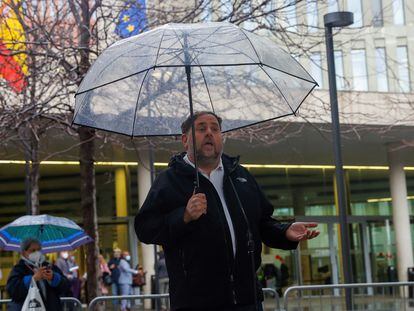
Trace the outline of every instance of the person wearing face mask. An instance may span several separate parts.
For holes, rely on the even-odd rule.
[[[80,281],[78,275],[78,267],[74,261],[74,257],[69,255],[68,251],[60,252],[60,255],[56,262],[56,266],[60,269],[70,282],[70,292],[66,295],[74,297],[78,299],[80,298]]]
[[[21,260],[15,265],[10,273],[7,283],[6,288],[12,300],[8,307],[8,310],[21,310],[27,295],[32,277],[36,282],[38,287],[43,301],[47,310],[62,310],[62,305],[60,299],[69,289],[69,282],[58,267],[49,263],[45,260],[45,256],[41,252],[41,243],[37,239],[31,238],[27,238],[21,242]]]
[[[120,274],[119,277],[118,282],[120,289],[120,296],[128,295],[132,295],[132,275],[138,273],[138,270],[132,269],[130,263],[131,257],[128,251],[123,251],[119,265]],[[121,300],[121,311],[130,310],[131,305],[130,300]]]

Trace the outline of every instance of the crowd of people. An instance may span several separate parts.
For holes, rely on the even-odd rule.
[[[73,297],[79,300],[86,300],[84,291],[81,291],[87,281],[87,274],[81,276],[79,267],[73,255],[66,251],[60,252],[57,259],[48,261],[45,255],[41,253],[42,246],[40,241],[34,238],[29,238],[22,241],[21,246],[21,257],[19,261],[13,268],[7,280],[6,290],[12,300],[7,310],[21,310],[25,302],[32,284],[32,279],[35,281],[42,301],[47,310],[61,310],[62,306],[59,297]],[[111,259],[107,262],[103,254],[99,254],[98,258],[99,262],[99,287],[101,295],[125,295],[140,294],[144,285],[146,284],[146,273],[141,265],[131,268],[131,257],[128,251],[115,248]],[[122,299],[118,307],[122,311],[130,310],[131,306],[131,300]],[[137,304],[141,304],[141,301],[136,301]],[[117,305],[116,300],[113,304]]]

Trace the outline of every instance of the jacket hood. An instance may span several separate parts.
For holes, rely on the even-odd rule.
[[[185,162],[184,158],[186,154],[186,152],[182,152],[171,157],[168,166],[173,169],[182,174],[188,175],[193,174],[194,174],[194,168],[190,165]],[[222,159],[223,166],[226,173],[231,173],[239,164],[239,162],[240,156],[232,157],[223,153],[221,157]]]

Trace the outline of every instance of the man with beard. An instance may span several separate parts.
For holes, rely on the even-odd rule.
[[[316,237],[320,232],[309,229],[318,226],[314,223],[298,223],[282,224],[272,218],[273,208],[250,173],[238,163],[238,159],[223,154],[223,143],[221,129],[221,118],[211,112],[195,112],[193,118],[189,117],[182,123],[182,142],[186,152],[175,156],[171,160],[168,168],[157,177],[143,205],[135,218],[135,229],[138,237],[142,242],[163,245],[170,283],[170,300],[172,310],[262,310],[263,295],[258,280],[253,281],[251,258],[248,252],[248,232],[251,231],[254,256],[254,268],[256,272],[261,263],[262,242],[270,247],[289,250],[297,247],[299,241]],[[194,122],[200,186],[197,190],[194,186],[195,173],[192,132],[191,127]],[[259,299],[255,305],[255,295]]]

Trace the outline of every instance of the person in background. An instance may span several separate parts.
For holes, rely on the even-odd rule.
[[[117,248],[114,248],[113,252],[113,256],[110,260],[109,259],[108,266],[111,272],[112,285],[112,295],[116,296],[121,294],[120,293],[120,289],[118,281],[119,281],[119,277],[120,273],[119,269],[119,265],[121,258],[121,249]],[[114,305],[116,305],[118,301],[114,300]]]
[[[70,256],[70,254],[66,251],[62,251],[64,252],[60,252],[59,257],[56,262],[56,266],[60,269],[70,282],[72,294],[73,297],[79,299],[80,297],[80,280],[78,276],[78,272],[79,268],[76,264],[74,260],[74,256]]]
[[[98,258],[99,264],[99,284],[100,292],[104,295],[108,295],[109,291],[107,287],[108,285],[112,284],[111,273],[111,272],[102,254],[99,254]]]
[[[146,272],[141,265],[137,265],[135,269],[139,272],[137,274],[133,275],[133,282],[132,286],[133,292],[134,295],[138,295],[142,294],[143,290],[143,287],[146,283]],[[142,304],[141,300],[135,300],[135,304],[140,305]]]
[[[132,294],[132,275],[139,274],[137,270],[131,268],[130,263],[131,257],[128,251],[123,251],[119,265],[119,269],[120,273],[118,283],[119,283],[120,293],[121,296],[130,295]],[[130,300],[122,299],[121,302],[121,311],[130,310],[131,306]]]
[[[63,309],[60,299],[69,289],[69,282],[62,272],[58,267],[47,262],[44,256],[41,252],[41,244],[39,240],[32,238],[27,238],[21,242],[21,258],[11,271],[7,283],[6,288],[12,300],[8,307],[9,311],[21,310],[27,295],[32,278],[36,281],[38,287],[43,301],[47,310],[54,311],[58,311]]]

